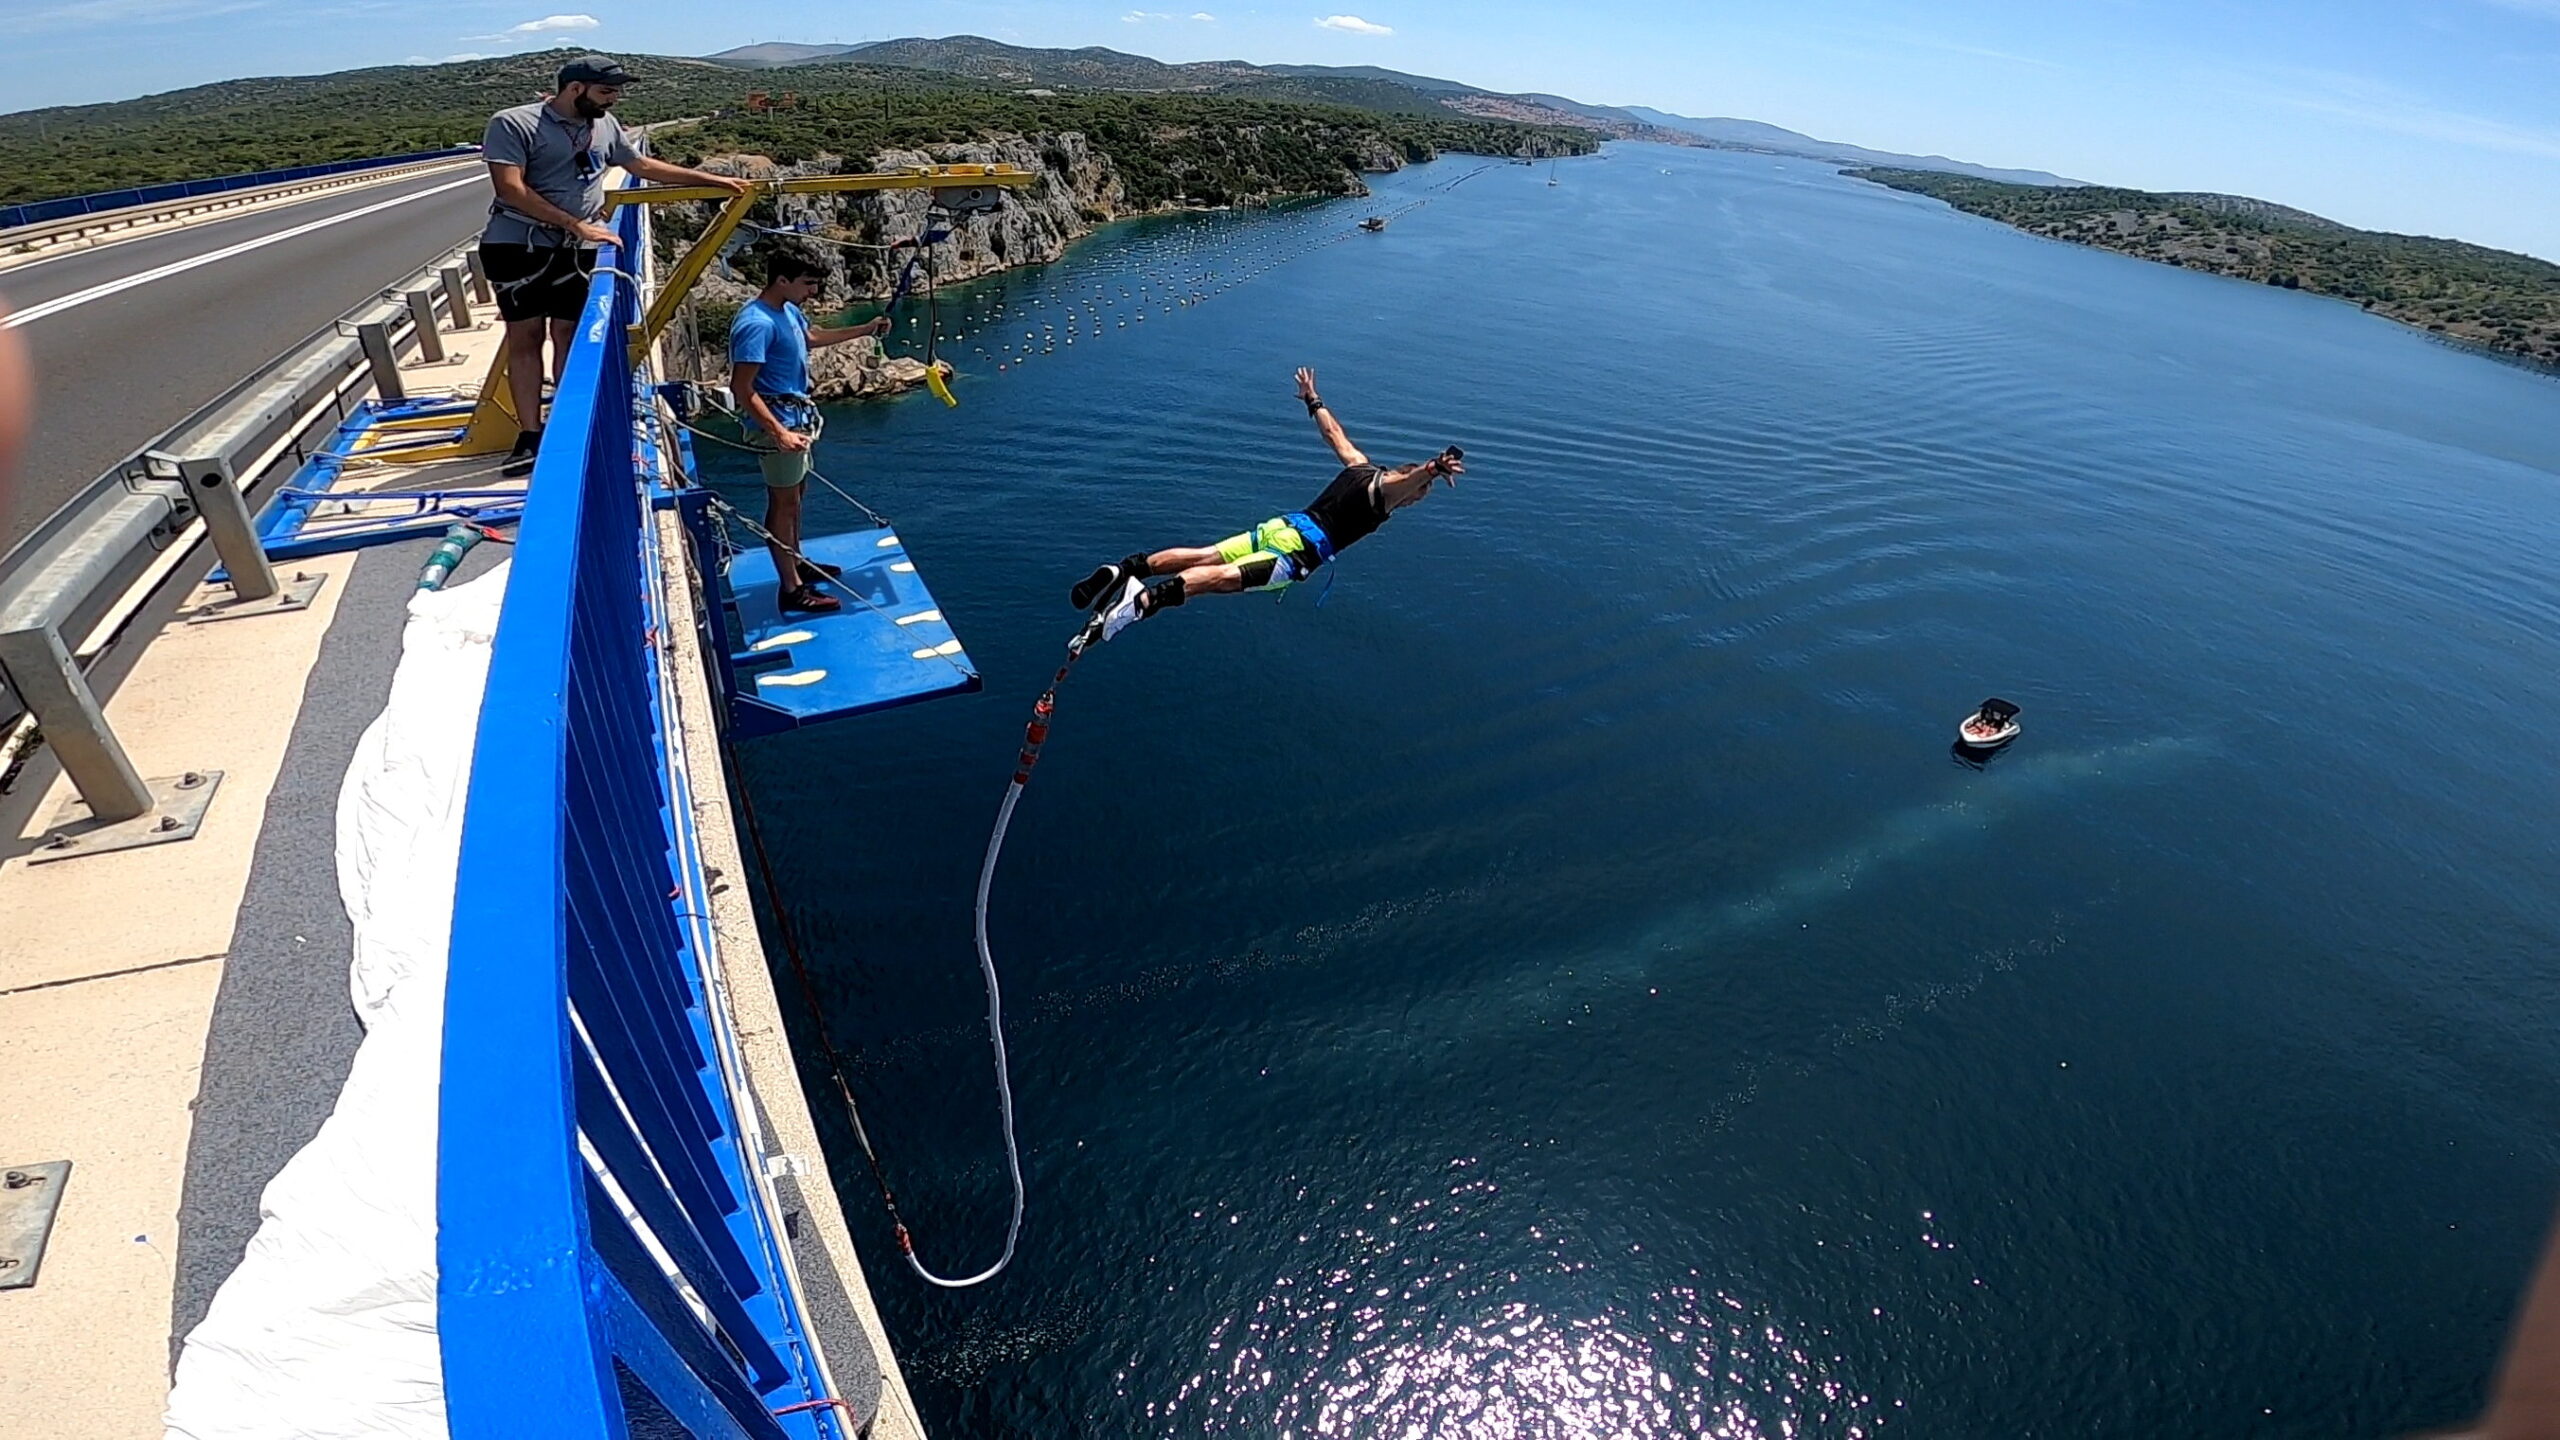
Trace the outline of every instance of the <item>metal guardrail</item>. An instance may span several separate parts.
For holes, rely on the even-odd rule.
[[[279,588],[248,523],[247,494],[280,461],[299,461],[299,445],[315,426],[335,423],[401,344],[414,340],[414,315],[401,293],[435,281],[465,253],[457,249],[303,341],[99,476],[0,557],[0,775],[26,740],[30,712],[97,820],[112,821],[141,816],[152,804],[84,679],[121,615],[131,615],[142,592],[171,572],[173,555],[209,533],[242,602],[274,596]],[[368,364],[368,341],[380,354]]]
[[[534,473],[486,680],[460,848],[445,1005],[438,1145],[438,1317],[448,1423],[457,1440],[536,1434],[584,1440],[626,1436],[639,1413],[694,1437],[843,1437],[757,1171],[762,1158],[718,1027],[689,804],[674,770],[655,613],[654,527],[637,455],[653,447],[627,337],[639,296],[608,254],[595,277]],[[619,217],[628,256],[646,223],[636,206]]]
[[[444,159],[457,159],[477,152],[473,146],[458,147],[131,188],[0,207],[0,244],[16,238],[6,232],[17,228],[100,213],[365,170]]]

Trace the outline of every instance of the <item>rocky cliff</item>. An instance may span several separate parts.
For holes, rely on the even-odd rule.
[[[849,165],[843,156],[819,154],[787,167],[763,156],[713,153],[702,160],[703,169],[760,180],[945,164],[1010,164],[1039,174],[1034,185],[1011,191],[996,212],[952,218],[949,239],[934,249],[935,275],[945,285],[1017,266],[1051,262],[1100,224],[1157,207],[1132,206],[1114,162],[1073,131],[880,152]],[[924,232],[930,192],[911,190],[841,195],[780,196],[780,226],[805,231],[830,263],[829,303],[889,296],[908,252],[890,252],[889,244]],[[890,393],[923,383],[921,363],[884,357],[876,342],[857,339],[812,355],[813,399],[836,400]],[[724,339],[730,316],[756,292],[744,269],[730,275],[717,266],[696,286],[695,302],[703,343],[697,380],[725,379]],[[708,220],[707,207],[690,207],[698,213],[660,215],[661,245],[680,251]],[[1382,139],[1357,151],[1356,160],[1367,174],[1401,170],[1406,158]],[[1347,193],[1366,193],[1366,187],[1346,175]],[[1253,194],[1245,203],[1261,203],[1285,197]]]

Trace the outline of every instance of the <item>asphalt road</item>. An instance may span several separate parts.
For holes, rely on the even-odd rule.
[[[490,199],[484,171],[476,163],[354,190],[0,269],[0,292],[14,312],[9,319],[32,353],[38,396],[36,421],[7,513],[0,515],[0,552],[104,470],[295,343],[478,231]],[[219,252],[263,240],[268,242],[218,259]]]

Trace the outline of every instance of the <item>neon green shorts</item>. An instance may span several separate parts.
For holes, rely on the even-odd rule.
[[[1314,548],[1285,517],[1275,517],[1220,543],[1216,549],[1221,560],[1246,570],[1248,591],[1278,591],[1311,575],[1319,562]],[[1265,561],[1269,562],[1267,574],[1257,575]]]

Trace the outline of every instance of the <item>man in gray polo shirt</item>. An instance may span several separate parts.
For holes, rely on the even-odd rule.
[[[606,170],[617,165],[641,179],[666,184],[710,185],[744,194],[747,182],[659,161],[640,152],[611,111],[633,78],[609,57],[587,54],[558,71],[556,93],[547,100],[501,111],[490,120],[482,143],[495,194],[479,250],[506,328],[510,394],[521,429],[503,474],[530,473],[540,441],[545,335],[552,343],[551,377],[557,381],[584,304],[599,245],[617,243],[616,233],[604,224]]]

